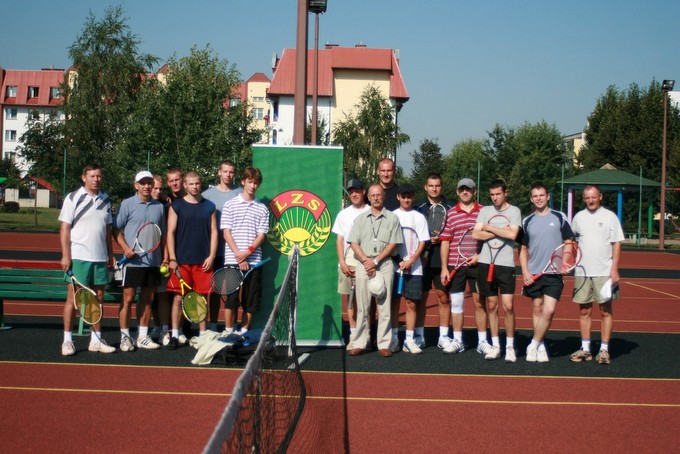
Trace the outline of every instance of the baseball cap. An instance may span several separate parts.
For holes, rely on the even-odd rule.
[[[363,184],[359,179],[355,178],[348,180],[346,187],[346,189],[354,189],[352,188],[359,189],[364,189],[364,185]]]
[[[137,173],[135,177],[135,182],[141,182],[141,180],[146,179],[152,179],[153,181],[153,175],[148,171],[141,171]]]
[[[414,189],[412,185],[408,184],[401,184],[403,185],[399,185],[397,192],[399,194],[409,193],[410,194],[414,194]]]
[[[468,178],[463,178],[458,182],[457,187],[459,189],[462,187],[466,187],[472,189],[476,189],[476,185],[474,181],[472,179]]]

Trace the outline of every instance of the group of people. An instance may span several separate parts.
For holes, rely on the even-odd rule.
[[[61,266],[65,272],[71,271],[78,281],[94,290],[102,302],[110,270],[118,265],[113,252],[113,241],[117,243],[126,258],[122,271],[123,296],[119,306],[120,350],[126,352],[142,349],[158,349],[162,345],[170,349],[186,344],[191,325],[183,322],[181,306],[182,292],[180,278],[195,291],[209,298],[209,321],[199,323],[199,335],[209,328],[216,331],[221,304],[224,308],[225,330],[231,333],[237,326],[238,309],[242,308],[240,332],[249,330],[251,317],[259,308],[261,297],[261,269],[252,269],[238,292],[225,296],[210,292],[212,271],[224,267],[239,267],[244,273],[262,259],[261,246],[268,230],[268,208],[256,199],[256,192],[262,181],[260,169],[249,167],[242,172],[241,186],[234,185],[235,163],[226,159],[218,167],[218,184],[203,192],[201,177],[195,172],[182,173],[180,169],[172,168],[165,174],[169,193],[163,195],[163,178],[146,171],[137,172],[134,181],[134,195],[122,201],[114,218],[109,196],[101,190],[102,169],[95,165],[86,166],[82,173],[83,186],[66,196],[59,217],[62,255]],[[74,315],[73,290],[70,285],[63,315],[64,331],[61,353],[66,357],[76,353],[72,332]],[[148,222],[157,225],[162,232],[160,246],[154,250],[145,252],[135,249],[135,240],[140,227]],[[88,351],[110,353],[117,350],[101,336],[101,326],[99,322],[92,327]],[[138,330],[136,340],[130,334],[131,307],[136,297]],[[156,341],[150,336],[149,327],[152,316],[161,333]],[[161,269],[168,270],[167,276],[161,275]]]
[[[384,159],[377,165],[378,182],[367,187],[358,179],[350,179],[346,186],[351,204],[339,213],[333,226],[339,263],[338,290],[346,304],[350,328],[348,351],[351,356],[360,355],[376,347],[380,356],[389,357],[398,351],[417,354],[425,347],[424,328],[426,301],[432,289],[438,304],[439,334],[437,345],[446,354],[462,353],[466,347],[463,337],[463,318],[466,287],[471,291],[478,339],[476,349],[487,361],[503,357],[499,324],[499,307],[503,306],[505,327],[504,360],[511,363],[516,362],[514,297],[517,281],[514,249],[517,245],[521,272],[522,294],[530,299],[532,306],[533,336],[526,350],[526,361],[546,363],[550,356],[544,341],[563,291],[563,269],[548,268],[553,252],[559,247],[566,256],[578,254],[581,259],[575,269],[573,302],[579,305],[581,348],[569,356],[572,362],[592,361],[591,330],[593,303],[597,304],[602,318],[602,335],[596,359],[599,364],[610,364],[609,343],[612,333],[612,301],[618,298],[619,264],[623,232],[616,214],[601,206],[602,193],[595,185],[587,185],[583,191],[584,209],[576,214],[571,223],[564,214],[549,207],[550,195],[546,185],[535,183],[530,190],[532,212],[523,218],[518,208],[508,202],[509,191],[504,180],[493,180],[487,189],[491,205],[483,206],[477,202],[477,186],[471,178],[463,178],[457,183],[455,204],[442,197],[442,176],[430,174],[424,185],[426,199],[415,203],[412,185],[397,185],[394,180],[396,167],[392,160]],[[428,221],[438,204],[447,211],[443,229],[432,228]],[[401,349],[398,338],[400,304],[405,301],[405,335]],[[377,329],[371,330],[377,313]]]
[[[609,345],[613,326],[612,301],[618,298],[619,264],[623,234],[617,215],[601,206],[602,192],[592,184],[583,189],[584,208],[570,222],[564,214],[549,207],[550,196],[547,187],[537,182],[529,190],[533,211],[523,219],[519,209],[508,202],[508,188],[503,180],[493,180],[487,189],[491,205],[483,206],[477,202],[477,186],[471,178],[461,178],[456,187],[457,201],[444,198],[441,175],[430,174],[423,185],[427,198],[417,203],[413,186],[395,184],[396,164],[388,157],[377,164],[377,183],[367,186],[355,177],[345,184],[350,204],[338,213],[333,226],[339,265],[338,290],[346,305],[350,329],[349,355],[358,356],[376,347],[381,357],[389,357],[399,350],[416,355],[426,346],[424,333],[426,301],[433,290],[439,321],[437,346],[446,354],[460,354],[467,348],[463,338],[465,290],[471,291],[478,340],[476,350],[487,360],[498,360],[504,351],[505,362],[516,362],[514,296],[517,282],[514,249],[518,245],[523,295],[532,301],[533,336],[525,354],[528,362],[548,362],[550,356],[544,342],[564,287],[561,271],[545,269],[553,251],[562,244],[566,254],[581,251],[582,259],[576,268],[573,301],[580,306],[581,348],[570,356],[572,362],[592,361],[591,330],[593,303],[598,305],[603,322],[597,363],[610,364]],[[220,309],[224,307],[225,330],[235,330],[241,307],[240,332],[246,332],[261,300],[262,268],[254,268],[238,292],[225,296],[209,291],[212,272],[224,266],[240,268],[244,273],[263,259],[261,250],[269,225],[269,209],[255,198],[263,177],[259,169],[248,166],[241,175],[240,186],[235,184],[235,164],[227,159],[218,165],[218,184],[201,193],[202,178],[196,173],[170,169],[164,179],[170,192],[163,194],[163,178],[142,170],[134,177],[134,194],[122,202],[114,218],[109,197],[101,190],[102,172],[98,166],[86,166],[82,173],[82,187],[66,196],[60,215],[61,266],[103,298],[111,267],[117,266],[112,247],[115,240],[126,258],[122,273],[123,296],[119,306],[120,350],[175,348],[186,343],[192,325],[181,317],[182,281],[209,299],[209,319],[199,324],[199,335],[209,328],[216,332]],[[149,253],[134,249],[136,233],[144,223],[155,223],[162,231],[161,246]],[[63,313],[64,333],[61,351],[65,357],[77,353],[71,332],[75,313],[71,286]],[[117,350],[102,337],[100,323],[93,325],[88,350],[107,354]],[[130,333],[131,307],[136,297],[138,327],[136,340]],[[405,337],[399,347],[400,310],[402,297],[405,303]],[[499,306],[504,312],[505,346],[500,345]],[[434,228],[430,219],[435,211],[445,212],[442,225]],[[161,333],[156,341],[151,337],[149,327],[152,316]],[[506,221],[500,225],[495,220],[500,216]],[[169,276],[164,277],[160,271],[167,268]],[[377,328],[371,330],[377,314]]]

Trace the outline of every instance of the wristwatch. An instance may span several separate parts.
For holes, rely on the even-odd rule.
[[[379,264],[379,260],[377,258],[373,258],[373,262],[374,262],[376,268]]]

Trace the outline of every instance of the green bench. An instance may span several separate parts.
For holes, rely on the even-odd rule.
[[[64,272],[59,269],[26,269],[0,268],[0,329],[9,329],[12,328],[4,325],[4,300],[23,301],[54,301],[63,303],[67,298],[68,284],[64,280]],[[120,302],[122,298],[122,288],[115,286],[111,286],[106,288],[105,297],[105,302],[114,303]],[[80,318],[77,334],[83,334],[87,331],[87,327]]]

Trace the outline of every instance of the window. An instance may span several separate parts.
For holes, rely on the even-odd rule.
[[[29,86],[28,89],[28,98],[34,98],[38,97],[39,93],[39,87],[35,86]]]
[[[17,86],[7,86],[6,89],[6,97],[13,98],[17,96]]]
[[[257,96],[253,97],[253,102],[264,102],[265,98],[260,96]]]
[[[59,87],[51,87],[50,90],[50,99],[61,98],[61,93]]]
[[[17,131],[15,130],[6,130],[5,133],[5,141],[11,142],[15,142],[17,139]]]
[[[263,110],[263,108],[253,108],[252,110],[252,114],[253,118],[258,119],[263,119],[264,115]]]
[[[14,151],[9,151],[4,153],[4,159],[8,159],[12,162],[16,162],[16,152]]]
[[[29,118],[32,119],[39,119],[40,117],[40,112],[36,109],[32,109],[29,113]]]
[[[18,111],[16,108],[7,108],[6,111],[6,118],[9,119],[17,119],[17,115]]]
[[[237,99],[230,99],[229,103],[229,107],[234,107],[240,105],[240,99],[236,98]]]

